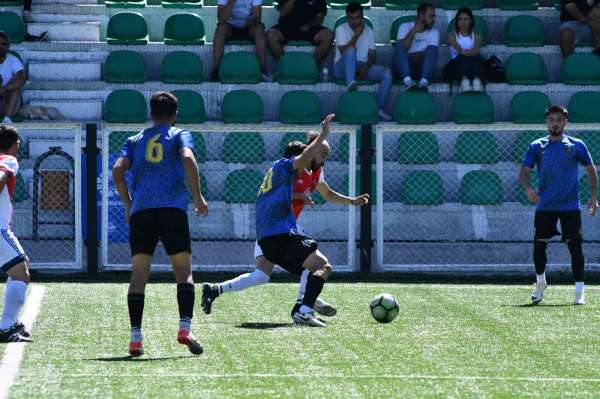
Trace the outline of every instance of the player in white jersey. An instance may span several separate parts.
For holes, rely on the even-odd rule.
[[[5,126],[0,126],[0,271],[8,274],[3,312],[0,321],[0,342],[31,342],[30,335],[19,320],[19,312],[25,300],[27,288],[30,281],[29,268],[29,261],[19,242],[11,230],[12,208],[11,199],[16,183],[16,178],[18,171],[18,163],[16,157],[20,144],[20,138],[16,128]]]

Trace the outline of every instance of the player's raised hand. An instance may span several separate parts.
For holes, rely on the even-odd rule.
[[[539,202],[539,196],[537,192],[534,189],[530,188],[525,192],[530,202],[537,205]]]
[[[193,203],[194,201],[195,210],[197,214],[203,216],[207,216],[208,212],[208,205],[204,197],[202,195],[194,199]]]
[[[332,120],[335,118],[335,114],[330,114],[325,117],[325,118],[322,123],[322,128],[321,135],[325,137],[330,133],[331,125]]]
[[[596,198],[592,198],[589,200],[588,207],[588,213],[590,216],[594,216],[599,206],[598,202]]]
[[[359,196],[354,198],[352,201],[352,205],[356,206],[357,207],[361,207],[364,205],[368,204],[370,198],[369,194],[363,194]]]

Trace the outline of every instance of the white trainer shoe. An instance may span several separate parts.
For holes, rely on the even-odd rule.
[[[315,317],[314,312],[307,312],[303,313],[299,312],[294,313],[293,318],[295,324],[300,326],[321,327],[326,327],[325,323]]]
[[[574,305],[584,305],[585,303],[585,298],[584,291],[582,290],[580,291],[576,291],[575,294]]]
[[[534,291],[531,296],[532,302],[535,306],[536,305],[543,301],[544,296],[544,292],[546,287],[546,284],[536,284],[536,287]]]
[[[472,84],[472,90],[476,92],[482,92],[483,90],[483,86],[481,80],[477,77],[475,77]]]
[[[467,77],[463,77],[460,84],[461,90],[461,92],[467,92],[471,91],[471,83]]]
[[[318,298],[315,302],[314,309],[315,312],[323,316],[329,317],[333,317],[337,314],[337,310],[335,307],[328,303]]]

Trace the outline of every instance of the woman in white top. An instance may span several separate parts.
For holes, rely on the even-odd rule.
[[[468,7],[463,7],[458,10],[454,19],[454,30],[448,33],[447,38],[447,42],[450,48],[451,60],[448,66],[452,80],[461,80],[461,89],[464,91],[482,91],[482,81],[484,70],[483,66],[484,60],[480,54],[482,43],[482,38],[480,34],[475,31],[475,20],[472,12]]]

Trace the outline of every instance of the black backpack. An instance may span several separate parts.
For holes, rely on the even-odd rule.
[[[486,75],[487,81],[491,83],[502,83],[506,82],[506,72],[505,68],[500,59],[496,56],[492,55],[489,59],[485,61],[485,65]]]

